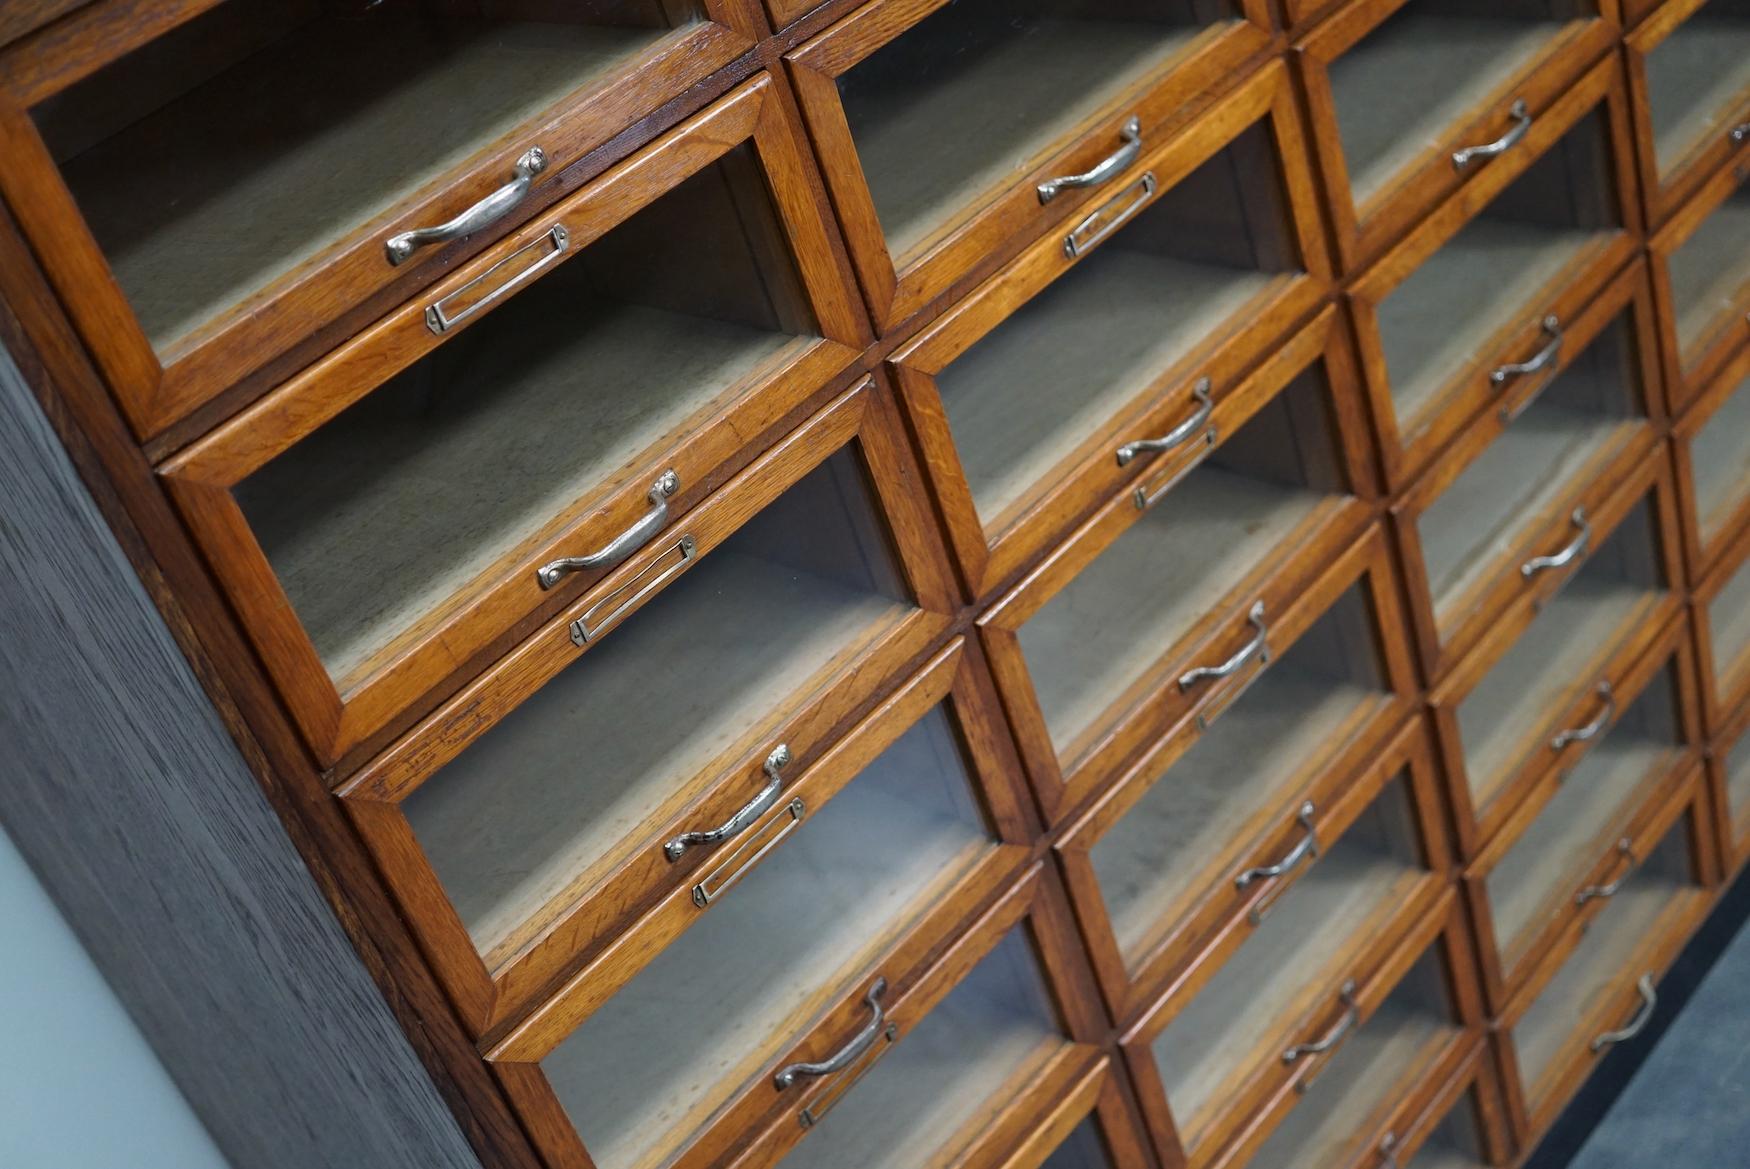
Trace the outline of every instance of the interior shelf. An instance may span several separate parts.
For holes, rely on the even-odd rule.
[[[1750,493],[1750,377],[1731,391],[1690,442],[1690,457],[1696,501],[1696,518],[1705,544],[1721,534],[1721,527]]]
[[[1658,171],[1662,177],[1669,175],[1703,140],[1723,131],[1722,120],[1743,104],[1743,94],[1750,85],[1750,7],[1736,0],[1712,0],[1682,23],[1644,57],[1643,63]]]
[[[822,668],[907,612],[893,564],[886,562],[867,498],[851,493],[861,473],[842,451],[808,476],[414,791],[402,806],[419,842],[480,950],[490,955],[565,890],[606,864],[625,835],[670,800],[697,772],[779,705],[804,690]],[[804,528],[814,534],[813,549],[798,547],[793,533]]]
[[[1686,365],[1695,355],[1693,349],[1722,314],[1732,312],[1750,280],[1750,188],[1741,188],[1715,209],[1669,257],[1667,263],[1680,357]]]

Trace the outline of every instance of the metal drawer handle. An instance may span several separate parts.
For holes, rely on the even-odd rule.
[[[1125,200],[1125,194],[1121,193],[1086,216],[1065,237],[1062,250],[1068,259],[1075,260],[1094,247],[1128,221],[1153,198],[1158,186],[1158,179],[1152,171],[1144,174],[1135,185],[1136,193],[1114,213],[1113,208]]]
[[[1590,539],[1590,526],[1582,506],[1571,513],[1570,523],[1579,529],[1579,533],[1571,543],[1552,555],[1533,557],[1520,566],[1522,577],[1528,579],[1543,571],[1564,567],[1585,553]]]
[[[1221,679],[1232,675],[1254,657],[1265,663],[1269,661],[1264,601],[1259,600],[1250,608],[1247,620],[1257,631],[1256,636],[1221,665],[1196,667],[1182,674],[1178,680],[1179,689],[1183,692],[1205,679]]]
[[[1563,334],[1558,317],[1554,313],[1544,317],[1541,322],[1542,329],[1551,339],[1535,356],[1523,362],[1503,364],[1490,372],[1490,382],[1496,386],[1501,386],[1512,378],[1541,371],[1559,358],[1563,340]]]
[[[417,228],[390,237],[386,243],[387,259],[391,265],[398,265],[409,259],[418,248],[428,244],[446,242],[471,234],[499,220],[523,200],[530,189],[534,176],[542,172],[548,164],[547,154],[537,144],[517,159],[511,180],[447,222],[433,227]]]
[[[1590,722],[1578,728],[1563,729],[1550,739],[1550,750],[1559,752],[1572,743],[1589,741],[1601,733],[1615,715],[1616,705],[1612,685],[1608,682],[1603,682],[1596,688],[1596,693],[1603,701],[1603,705],[1597,716]]]
[[[1735,144],[1741,144],[1750,138],[1750,122],[1745,122],[1732,127],[1729,132],[1730,140]]]
[[[1094,187],[1101,185],[1115,177],[1137,159],[1141,153],[1143,142],[1139,116],[1132,115],[1120,128],[1120,137],[1124,145],[1085,173],[1054,178],[1041,183],[1036,188],[1040,204],[1048,204],[1066,189]]]
[[[1306,801],[1301,805],[1296,818],[1306,834],[1275,864],[1250,868],[1235,878],[1235,890],[1243,890],[1255,881],[1264,880],[1273,881],[1288,874],[1305,862],[1319,857],[1320,847],[1316,827],[1312,819],[1316,810],[1313,801]],[[1248,923],[1256,927],[1268,913],[1267,898],[1272,906],[1275,900],[1267,893],[1248,913]]]
[[[1402,1142],[1394,1131],[1390,1131],[1383,1136],[1378,1146],[1380,1169],[1402,1169],[1397,1155]]]
[[[583,556],[557,559],[539,567],[536,574],[539,585],[544,591],[553,588],[571,573],[593,569],[610,567],[623,561],[641,548],[659,533],[669,520],[668,499],[678,490],[679,482],[677,473],[671,468],[664,471],[652,485],[647,494],[651,508],[644,516],[597,551]]]
[[[1524,100],[1515,100],[1509,111],[1510,116],[1516,120],[1516,124],[1498,139],[1485,144],[1462,148],[1452,153],[1451,157],[1454,167],[1461,170],[1475,159],[1486,159],[1502,154],[1522,140],[1532,126],[1533,119]]]
[[[814,1062],[798,1062],[785,1066],[776,1073],[774,1080],[776,1088],[781,1091],[789,1088],[800,1078],[825,1076],[844,1069],[870,1048],[885,1029],[891,1029],[886,1023],[883,1006],[880,1001],[887,988],[887,980],[879,976],[864,997],[864,1001],[871,1011],[870,1021],[837,1052],[822,1061]]]
[[[1658,1000],[1651,973],[1644,973],[1637,982],[1637,989],[1642,999],[1642,1004],[1633,1018],[1620,1030],[1606,1032],[1591,1040],[1590,1048],[1593,1054],[1608,1046],[1634,1038],[1648,1025],[1656,1009]]]
[[[1345,1008],[1343,1016],[1324,1037],[1316,1041],[1293,1045],[1282,1053],[1282,1063],[1292,1064],[1305,1056],[1314,1056],[1326,1053],[1340,1043],[1359,1020],[1359,1006],[1355,998],[1357,989],[1354,979],[1344,981],[1338,995]]]
[[[1609,899],[1618,892],[1638,863],[1631,839],[1626,837],[1619,840],[1616,846],[1617,852],[1627,859],[1627,864],[1621,874],[1615,880],[1603,885],[1593,885],[1585,887],[1576,894],[1575,901],[1576,908],[1594,899]]]
[[[791,760],[791,752],[786,744],[780,743],[768,756],[762,768],[769,781],[764,788],[719,827],[706,831],[687,832],[664,844],[664,854],[671,863],[678,861],[689,847],[713,845],[735,836],[775,805],[782,783],[781,771]]]
[[[1125,466],[1140,454],[1167,451],[1181,445],[1196,435],[1207,423],[1212,414],[1213,406],[1211,394],[1212,384],[1208,377],[1200,377],[1195,383],[1191,391],[1193,398],[1200,404],[1193,415],[1161,437],[1134,441],[1117,448],[1116,457],[1118,466]]]

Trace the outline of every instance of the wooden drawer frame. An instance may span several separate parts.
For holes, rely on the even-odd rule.
[[[1750,277],[1746,278],[1732,309],[1711,321],[1694,347],[1695,359],[1685,366],[1676,331],[1677,310],[1671,290],[1668,259],[1740,186],[1750,180],[1750,153],[1702,182],[1686,203],[1673,213],[1646,243],[1652,260],[1655,298],[1659,307],[1668,404],[1672,414],[1682,414],[1733,356],[1750,342]]]
[[[1713,735],[1709,746],[1704,752],[1708,770],[1707,784],[1718,823],[1718,845],[1724,884],[1730,884],[1750,860],[1750,803],[1742,808],[1735,808],[1731,797],[1728,765],[1732,751],[1745,741],[1745,736],[1750,733],[1750,702],[1733,712]]]
[[[1701,703],[1706,727],[1715,735],[1726,726],[1734,713],[1750,701],[1750,648],[1729,662],[1716,661],[1713,643],[1711,606],[1739,570],[1750,573],[1750,527],[1737,532],[1724,546],[1706,575],[1698,580],[1693,591],[1698,667],[1701,683]]]
[[[673,120],[706,94],[681,100],[715,73],[753,50],[762,28],[748,0],[702,0],[709,19],[669,43],[657,56],[640,58],[498,140],[484,145],[439,182],[411,192],[391,209],[360,225],[339,242],[158,355],[139,324],[28,113],[28,109],[215,5],[215,0],[169,5],[143,16],[130,0],[102,0],[0,53],[0,142],[12,164],[0,171],[0,186],[137,438],[150,438],[247,377],[254,384],[286,375],[311,357],[311,314],[378,310],[419,290],[571,191],[603,150],[630,128],[647,134],[638,121],[658,106],[671,111],[651,129]],[[538,140],[550,160],[525,203],[503,222],[394,268],[385,261],[382,241],[395,232],[450,219],[503,184],[515,158]],[[345,336],[337,327],[317,334],[330,344]]]
[[[1269,48],[1271,24],[1263,0],[1234,0],[1244,16],[1227,29],[1206,32],[1201,43],[1170,68],[1141,79],[1058,142],[1043,143],[1028,169],[1005,188],[990,191],[956,220],[935,231],[907,255],[891,255],[838,94],[836,79],[944,5],[948,0],[871,0],[787,56],[795,88],[878,332],[890,336],[927,305],[993,266],[1017,247],[1069,222],[1081,209],[1135,183],[1147,166],[1139,159],[1100,187],[1071,192],[1042,205],[1033,188],[1050,177],[1084,172],[1112,153],[1120,125],[1130,114],[1139,117],[1145,144],[1175,134],[1207,97]],[[1313,193],[1309,166],[1298,134],[1291,130],[1285,145],[1285,181],[1303,222],[1312,222]],[[1265,64],[1248,84],[1270,89],[1289,125],[1299,127],[1279,64]]]
[[[1383,1135],[1349,1163],[1349,1169],[1398,1169],[1399,1165],[1414,1166],[1417,1153],[1449,1115],[1461,1108],[1470,1108],[1477,1135],[1483,1147],[1483,1164],[1490,1166],[1506,1165],[1513,1145],[1491,1047],[1484,1033],[1473,1033],[1456,1070],[1441,1080],[1436,1076],[1427,1076],[1398,1110]]]
[[[1750,484],[1743,487],[1709,540],[1706,536],[1696,490],[1693,442],[1721,407],[1743,383],[1750,383],[1750,345],[1746,345],[1731,358],[1689,405],[1685,413],[1672,427],[1672,448],[1677,468],[1677,487],[1680,494],[1686,560],[1691,580],[1700,581],[1709,575],[1741,532],[1750,527]],[[1742,391],[1750,395],[1750,385]]]

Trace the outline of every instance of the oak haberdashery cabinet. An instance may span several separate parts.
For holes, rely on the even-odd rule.
[[[1750,851],[1750,4],[1728,0],[50,0],[0,17],[0,329],[295,843],[483,1162],[494,1169],[1452,1169],[1520,1164],[1605,1050],[1632,1042],[1658,1009],[1658,979]]]

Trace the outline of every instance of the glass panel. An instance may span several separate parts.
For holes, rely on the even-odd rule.
[[[1150,207],[942,371],[936,381],[978,511],[988,525],[1045,479],[1055,466],[1160,375],[1206,340],[1222,331],[1280,275],[1300,268],[1274,148],[1265,127],[1254,125],[1181,182],[1157,197]]]
[[[780,1163],[786,1169],[910,1169],[949,1160],[950,1149],[972,1135],[969,1123],[1008,1099],[1002,1090],[1035,1072],[1048,1057],[1069,1042],[1062,1033],[1036,958],[1020,926],[1016,928],[930,1013],[898,1041]]]
[[[824,996],[841,996],[872,953],[925,913],[948,886],[995,842],[979,811],[950,713],[939,706],[887,748],[825,806],[807,816],[783,842],[557,1048],[542,1064],[556,1093],[601,1169],[639,1166],[687,1136],[745,1080],[764,1069]]]
[[[1750,280],[1750,186],[1740,188],[1712,212],[1668,258],[1668,273],[1681,361],[1687,365],[1695,355],[1692,349],[1704,339],[1707,329],[1723,315],[1735,312],[1735,304]]]
[[[1404,777],[1393,780],[1353,825],[1283,895],[1228,962],[1151,1044],[1180,1136],[1190,1148],[1205,1138],[1218,1114],[1231,1080],[1260,1057],[1261,1048],[1282,1025],[1284,1014],[1304,1004],[1306,993],[1333,979],[1376,914],[1403,894],[1407,883],[1426,874]]]
[[[1750,491],[1750,377],[1735,387],[1692,439],[1690,447],[1698,519],[1704,543],[1720,535],[1721,528]]]
[[[1750,734],[1742,734],[1727,754],[1725,762],[1729,809],[1729,816],[1734,824],[1744,824],[1750,817]]]
[[[1144,957],[1149,941],[1183,912],[1216,858],[1262,809],[1283,803],[1286,791],[1343,748],[1346,738],[1389,697],[1369,653],[1355,651],[1372,640],[1360,588],[1352,588],[1243,694],[1165,773],[1151,780],[1147,792],[1097,842],[1089,852],[1120,947],[1132,961]],[[1318,868],[1328,872],[1333,858],[1327,858]]]
[[[1746,560],[1733,574],[1708,607],[1713,662],[1716,684],[1722,693],[1733,669],[1750,649],[1750,560]]]
[[[721,407],[805,343],[796,335],[812,333],[790,256],[751,241],[782,238],[756,163],[745,145],[665,196],[335,418],[238,485],[235,496],[330,675],[345,680],[392,640],[462,594],[480,574],[542,532],[558,515],[654,444],[683,431],[692,419]]]
[[[1474,807],[1480,810],[1491,800],[1525,750],[1527,737],[1551,715],[1551,708],[1591,682],[1585,675],[1603,649],[1615,642],[1631,615],[1666,586],[1660,573],[1651,496],[1636,505],[1617,528],[1547,603],[1511,648],[1494,665],[1456,709]]]
[[[1051,736],[1062,754],[1105,715],[1111,704],[1249,573],[1292,540],[1322,504],[1349,491],[1339,459],[1328,389],[1317,366],[1301,375],[1170,490],[1018,631]]]
[[[414,791],[401,808],[481,952],[518,942],[518,930],[538,911],[608,862],[618,843],[721,751],[800,688],[846,648],[906,612],[900,581],[854,454],[843,449],[802,480]]]
[[[600,85],[684,27],[704,19],[698,0],[594,0],[538,5],[539,19],[465,16],[460,8],[407,2],[315,4],[294,0],[219,5],[36,107],[36,123],[152,345],[162,354],[422,189],[431,187],[478,150],[510,134],[579,91]]]
[[[1677,682],[1672,676],[1673,665],[1661,670],[1598,742],[1594,743],[1519,839],[1484,880],[1505,965],[1516,965],[1533,930],[1543,924],[1538,913],[1560,889],[1570,886],[1576,875],[1590,867],[1613,842],[1604,835],[1628,813],[1630,801],[1653,776],[1666,772],[1682,749]]]
[[[1516,179],[1482,211],[1386,297],[1377,310],[1380,338],[1396,412],[1401,421],[1411,422],[1432,406],[1435,395],[1451,378],[1478,359],[1481,349],[1497,331],[1529,316],[1546,287],[1592,243],[1620,229],[1611,168],[1608,125],[1601,110],[1592,111]]]
[[[1445,137],[1455,124],[1470,119],[1487,96],[1547,49],[1566,21],[1595,16],[1595,5],[1574,0],[1410,0],[1329,65],[1328,77],[1355,204],[1360,205],[1382,192],[1390,179]],[[1400,100],[1407,91],[1417,94],[1414,104]]]
[[[1430,504],[1417,521],[1437,620],[1443,624],[1453,616],[1452,608],[1481,578],[1500,571],[1499,559],[1535,524],[1546,520],[1551,501],[1567,492],[1589,461],[1644,417],[1636,374],[1636,353],[1631,320],[1625,312],[1549,383],[1515,421]]]
[[[1740,0],[1713,0],[1691,15],[1643,58],[1644,69],[1657,163],[1661,177],[1667,176],[1694,149],[1704,141],[1725,132],[1725,120],[1740,103],[1742,93],[1750,83],[1750,4]]]
[[[1336,1049],[1304,1097],[1249,1162],[1249,1169],[1303,1169],[1308,1166],[1333,1164],[1341,1146],[1352,1139],[1366,1118],[1384,1103],[1401,1098],[1414,1087],[1417,1072],[1433,1047],[1457,1033],[1451,995],[1437,943],[1414,964],[1369,1020]]]
[[[1042,1164],[1040,1169],[1111,1169],[1112,1161],[1106,1150],[1095,1118],[1091,1116],[1077,1126],[1072,1132]]]
[[[1463,1096],[1429,1136],[1411,1160],[1406,1163],[1405,1169],[1480,1169],[1490,1163],[1478,1119],[1480,1114],[1474,1089]]]
[[[1140,79],[1185,57],[1209,27],[1237,22],[1236,4],[1229,0],[951,0],[838,79],[840,98],[890,251],[896,258],[913,250],[934,231],[964,214],[997,188],[1007,187],[1102,107]]]
[[[1678,895],[1693,887],[1687,838],[1688,816],[1681,817],[1647,859],[1637,867],[1606,906],[1591,922],[1586,934],[1524,1014],[1513,1032],[1524,1085],[1534,1101],[1543,1095],[1544,1077],[1566,1045],[1591,1039],[1574,1034],[1601,995],[1616,993],[1643,972],[1627,966],[1639,948],[1658,933],[1658,919]]]

